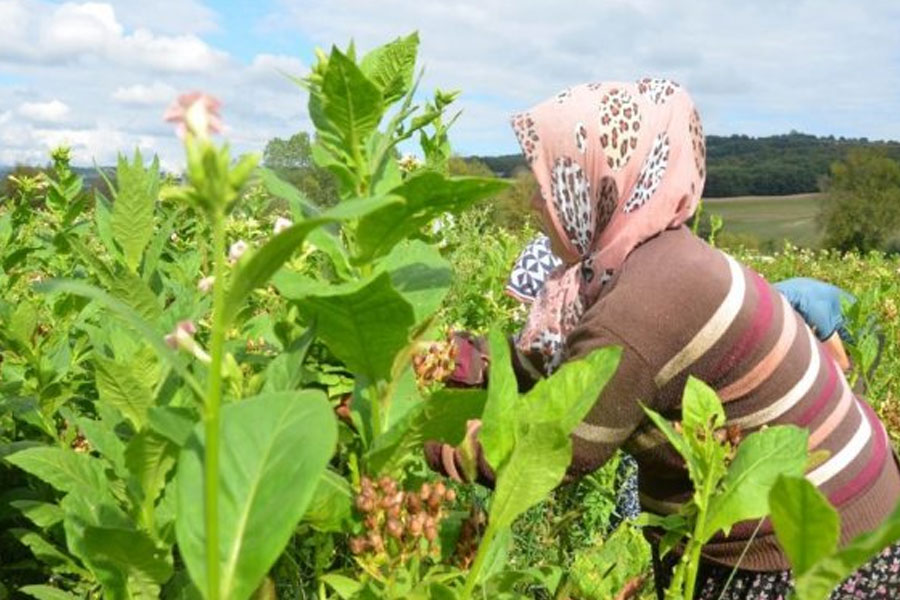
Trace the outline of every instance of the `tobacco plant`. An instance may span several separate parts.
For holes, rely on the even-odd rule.
[[[645,407],[646,413],[683,458],[694,489],[692,496],[675,513],[665,516],[646,515],[645,524],[662,528],[665,532],[658,544],[662,556],[680,546],[681,555],[665,597],[673,599],[693,598],[702,548],[718,532],[728,533],[737,522],[763,519],[769,512],[769,491],[779,476],[802,476],[807,464],[807,430],[791,426],[772,426],[742,437],[740,432],[726,427],[724,410],[714,391],[702,382],[689,377],[682,402],[682,420],[678,429],[659,414]]]

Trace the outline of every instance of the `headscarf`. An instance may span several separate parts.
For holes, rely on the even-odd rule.
[[[700,118],[690,97],[682,87],[670,80],[645,78],[633,83],[592,83],[569,88],[528,111],[513,115],[512,125],[526,159],[539,185],[541,218],[547,235],[553,238],[562,264],[547,275],[532,303],[527,321],[517,340],[518,349],[547,374],[557,367],[565,354],[564,340],[634,248],[665,230],[680,226],[694,214],[705,180],[705,145]]]

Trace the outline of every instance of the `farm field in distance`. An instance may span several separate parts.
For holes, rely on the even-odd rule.
[[[786,196],[745,196],[726,198],[707,198],[703,200],[705,213],[720,215],[725,223],[723,231],[736,234],[750,234],[759,239],[761,244],[772,240],[779,248],[785,239],[798,246],[818,247],[822,235],[817,226],[816,219],[820,204],[825,197],[821,192]]]

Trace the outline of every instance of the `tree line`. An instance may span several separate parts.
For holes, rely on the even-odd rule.
[[[900,143],[892,141],[871,141],[867,138],[821,137],[795,132],[787,134],[763,137],[753,137],[745,135],[707,136],[707,177],[703,196],[713,198],[752,195],[784,195],[816,192],[821,190],[823,178],[828,178],[832,163],[845,160],[849,151],[860,147],[879,151],[886,157],[900,160]],[[498,176],[509,177],[526,166],[521,154],[510,155],[466,157],[486,164]]]

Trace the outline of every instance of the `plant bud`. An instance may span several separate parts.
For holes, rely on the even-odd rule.
[[[352,537],[349,541],[349,547],[352,554],[357,555],[363,554],[367,548],[367,542],[364,538],[360,537]]]
[[[356,500],[356,506],[359,511],[365,514],[372,513],[375,509],[375,504],[374,500],[371,496],[365,495],[359,495]]]
[[[372,480],[365,476],[361,478],[361,490],[365,492],[374,492],[374,488],[373,485]]]
[[[422,534],[424,520],[421,514],[418,514],[409,521],[408,526],[408,531],[412,536],[416,537]]]
[[[371,530],[377,528],[378,521],[376,516],[370,514],[365,517],[364,522],[367,529]]]
[[[444,497],[446,501],[451,503],[456,501],[456,494],[455,490],[451,489],[448,488],[445,493]]]
[[[386,494],[393,494],[396,490],[396,482],[388,476],[384,476],[379,479],[378,485],[379,485],[380,490]]]
[[[389,519],[386,525],[387,534],[391,537],[395,539],[400,539],[403,533],[403,527],[401,523],[395,519]]]
[[[377,553],[383,552],[384,548],[384,543],[383,539],[380,534],[372,531],[369,535],[368,540],[369,546]]]
[[[401,511],[401,504],[392,504],[387,510],[387,515],[392,518],[399,518]]]
[[[437,537],[437,531],[436,527],[426,527],[424,531],[425,538],[430,542],[433,542]]]
[[[420,497],[414,493],[406,494],[406,503],[407,511],[411,513],[416,513],[420,511],[422,506]]]
[[[433,512],[437,510],[440,506],[443,499],[443,494],[439,494],[436,488],[432,493],[427,502],[429,509]]]
[[[427,501],[431,494],[432,489],[430,483],[424,482],[420,489],[420,497],[422,501]]]

